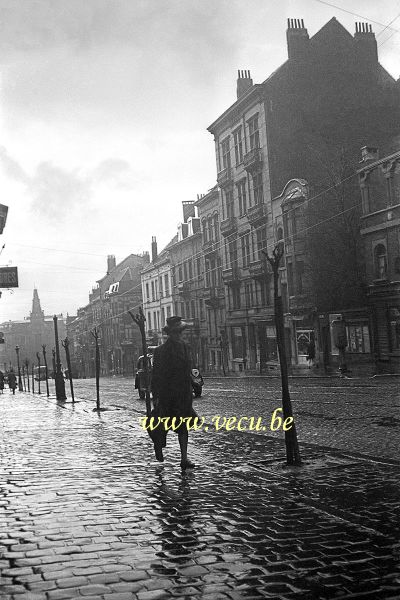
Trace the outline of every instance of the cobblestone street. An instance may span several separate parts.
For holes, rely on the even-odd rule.
[[[156,600],[160,598],[232,598],[318,599],[343,598],[394,599],[400,597],[400,502],[398,446],[398,380],[293,380],[290,384],[304,463],[302,468],[284,468],[284,443],[281,433],[206,431],[191,434],[190,455],[197,465],[194,472],[180,473],[177,437],[170,433],[165,464],[155,463],[149,437],[139,426],[137,418],[145,408],[132,389],[132,380],[101,380],[102,404],[110,410],[94,413],[94,381],[76,381],[76,392],[79,402],[58,404],[52,397],[6,392],[0,398],[1,427],[0,532],[1,597],[46,600],[69,598]],[[261,416],[266,424],[273,409],[279,406],[279,380],[214,380],[207,380],[204,395],[196,404],[198,412],[210,418],[215,414]],[[357,410],[362,413],[356,430]]]

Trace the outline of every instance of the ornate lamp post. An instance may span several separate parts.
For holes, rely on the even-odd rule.
[[[20,392],[23,391],[23,387],[21,375],[20,361],[19,358],[19,351],[20,349],[18,345],[17,344],[15,348],[17,357],[18,375],[18,388]]]
[[[30,387],[29,370],[29,359],[26,358],[24,362],[26,370],[27,381],[28,391],[29,393],[30,391]]]
[[[57,323],[58,319],[56,315],[54,315],[53,320],[54,324],[55,342],[55,351],[56,365],[55,380],[56,394],[57,400],[66,401],[65,384],[61,367],[60,355],[58,333],[58,325]]]

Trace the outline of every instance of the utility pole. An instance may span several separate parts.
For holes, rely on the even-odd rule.
[[[71,364],[69,348],[69,342],[68,338],[64,338],[66,339],[62,342],[63,348],[64,346],[66,356],[68,372],[72,400],[73,404],[75,402],[74,397],[74,393],[72,377]]]
[[[284,336],[284,318],[283,313],[282,298],[279,292],[279,268],[281,260],[284,254],[284,245],[281,243],[276,245],[270,258],[267,251],[262,251],[272,268],[274,281],[274,306],[277,341],[280,365],[282,389],[282,407],[284,420],[290,417],[293,418],[293,414],[289,388],[287,360]],[[285,433],[285,438],[287,465],[301,466],[301,458],[298,444],[296,428],[294,419],[292,425]]]
[[[46,354],[46,346],[44,343],[42,346],[42,350],[45,368],[46,385],[47,397],[49,397],[49,393],[48,374],[48,368]]]
[[[19,356],[19,351],[20,349],[18,345],[16,345],[16,349],[15,347],[17,357],[18,375],[18,388],[20,392],[23,391],[23,388],[21,376],[21,372]]]
[[[96,409],[94,410],[100,411],[100,401],[99,386],[100,364],[100,356],[98,338],[98,330],[96,326],[93,333],[92,331],[91,333],[95,340],[95,367],[96,389]]]
[[[38,394],[41,394],[41,370],[40,355],[38,351],[36,354],[38,361]]]
[[[55,342],[55,351],[56,367],[55,378],[56,396],[58,401],[66,401],[65,384],[62,372],[60,357],[59,343],[58,334],[58,319],[55,314],[53,317],[54,326]]]

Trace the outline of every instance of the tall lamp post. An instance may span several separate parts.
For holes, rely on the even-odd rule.
[[[23,387],[21,375],[20,361],[19,358],[19,351],[20,349],[18,345],[16,345],[16,349],[15,347],[17,357],[18,375],[18,388],[20,392],[23,391]]]
[[[66,401],[65,384],[61,367],[60,355],[58,333],[58,319],[56,315],[54,315],[53,320],[54,324],[55,344],[55,351],[56,365],[55,380],[56,394],[57,400]]]

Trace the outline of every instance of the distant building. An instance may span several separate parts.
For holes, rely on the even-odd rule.
[[[74,372],[80,377],[93,377],[95,373],[95,356],[94,339],[92,333],[96,327],[99,333],[99,339],[101,366],[101,374],[122,375],[131,375],[137,359],[141,352],[141,339],[138,327],[133,322],[128,313],[129,309],[135,314],[142,303],[142,298],[140,272],[149,261],[148,252],[141,255],[131,254],[116,265],[115,256],[111,255],[107,258],[107,274],[97,281],[97,286],[93,288],[89,296],[89,303],[84,307],[78,309],[76,319],[68,321],[68,336],[70,343]]]
[[[398,141],[393,151],[379,159],[377,148],[362,148],[362,166],[359,171],[359,179],[362,197],[361,233],[364,243],[367,280],[367,295],[371,316],[373,335],[373,350],[378,370],[384,372],[400,372],[400,143]],[[351,332],[349,344],[359,347],[370,344],[365,329],[359,328]]]
[[[52,350],[55,345],[53,316],[46,315],[42,309],[37,289],[34,289],[33,293],[32,308],[30,315],[23,320],[17,321],[7,321],[0,324],[0,329],[4,334],[5,343],[0,346],[0,370],[8,370],[12,365],[16,371],[17,363],[16,352],[15,347],[19,345],[20,367],[28,359],[31,369],[32,363],[36,366],[38,362],[36,354],[39,352],[41,359],[41,364],[43,364],[43,344],[46,348],[47,360],[50,371],[52,368]],[[61,348],[61,342],[66,336],[66,320],[62,315],[58,315],[58,332]],[[61,362],[66,366],[66,362],[62,351],[61,354]]]
[[[158,254],[156,237],[152,237],[152,245],[151,262],[143,268],[141,275],[141,279],[143,303],[143,308],[146,320],[145,326],[148,345],[159,345],[162,341],[162,330],[166,323],[166,319],[173,315],[173,296],[170,249],[177,241],[178,237],[176,234],[166,247]]]

